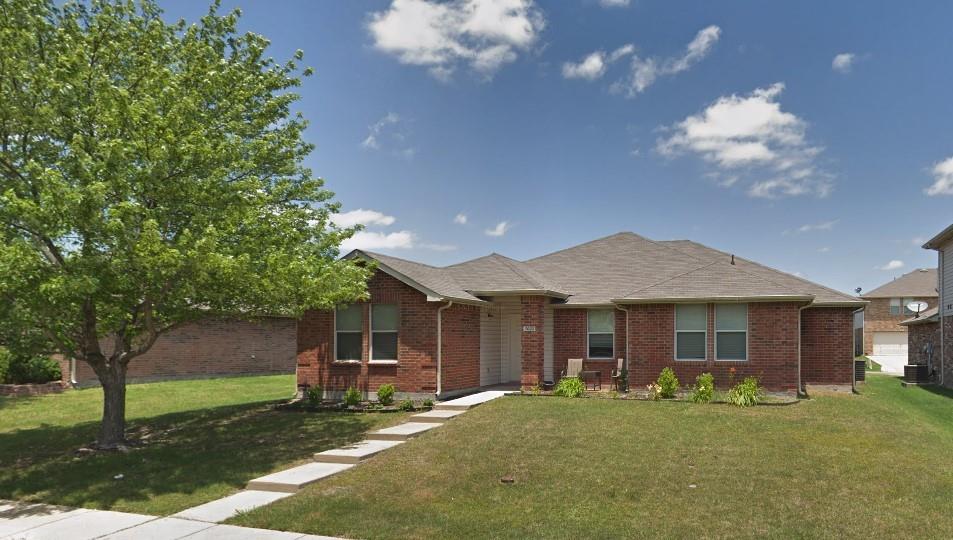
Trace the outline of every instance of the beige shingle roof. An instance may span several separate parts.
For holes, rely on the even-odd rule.
[[[936,268],[916,269],[862,295],[863,298],[908,297],[938,297],[938,272]]]
[[[683,300],[728,298],[745,299],[763,298],[812,299],[817,304],[862,306],[863,300],[738,257],[732,266],[729,254],[689,241],[654,241],[630,232],[623,232],[522,262],[496,254],[440,268],[380,254],[356,250],[347,257],[359,255],[378,261],[385,270],[398,273],[405,281],[435,296],[470,302],[482,302],[478,294],[532,291],[564,298],[567,305],[605,305],[617,301]]]
[[[905,326],[923,324],[934,323],[938,323],[939,319],[938,314],[939,310],[939,306],[935,306],[920,313],[919,317],[913,317],[898,323]]]

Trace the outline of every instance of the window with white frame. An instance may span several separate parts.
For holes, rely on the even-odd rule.
[[[374,304],[371,308],[371,329],[372,333],[371,346],[371,360],[397,360],[398,350],[398,337],[399,317],[397,304]]]
[[[716,304],[715,327],[716,332],[715,349],[715,360],[747,360],[747,328],[748,304]]]
[[[903,311],[905,315],[914,315],[917,313],[914,311],[909,309],[908,305],[915,301],[913,298],[903,298],[902,301]]]
[[[610,309],[588,310],[587,348],[588,352],[587,357],[591,359],[612,359],[614,351],[614,329],[615,317],[614,310]]]
[[[680,360],[706,360],[707,324],[707,304],[676,304],[675,322],[676,336],[676,344],[675,359]]]
[[[360,361],[362,353],[362,305],[351,305],[337,308],[335,314],[335,361]]]
[[[891,298],[889,302],[889,311],[890,315],[900,315],[903,308],[902,307],[903,302],[901,298]]]

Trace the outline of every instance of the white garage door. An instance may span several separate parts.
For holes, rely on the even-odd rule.
[[[908,348],[907,334],[903,332],[875,332],[873,335],[873,354],[887,356],[907,356]]]

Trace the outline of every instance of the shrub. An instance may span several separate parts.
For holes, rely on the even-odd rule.
[[[581,397],[585,394],[585,386],[582,380],[578,377],[564,377],[558,383],[554,391],[554,395],[574,398]]]
[[[422,402],[422,406],[426,408],[433,408],[434,406],[434,401],[431,399],[426,399]]]
[[[660,399],[661,395],[661,387],[656,383],[652,383],[646,386],[648,393],[649,397],[655,400]]]
[[[621,368],[617,382],[618,390],[622,392],[628,392],[629,388],[629,378],[628,374],[627,363],[623,362],[622,368]]]
[[[0,347],[0,384],[5,383],[7,379],[7,375],[11,358],[11,354],[6,348]]]
[[[708,403],[712,401],[714,392],[713,375],[710,373],[703,373],[696,377],[696,383],[693,389],[692,400],[697,403]]]
[[[679,382],[677,377],[672,369],[666,366],[661,372],[656,383],[660,388],[659,393],[659,397],[664,398],[674,398],[679,388]]]
[[[399,410],[410,412],[415,410],[414,402],[408,399],[402,401],[399,405]]]
[[[348,406],[354,406],[358,405],[361,401],[361,394],[357,389],[352,386],[348,388],[344,395],[344,403]]]
[[[743,381],[730,389],[727,395],[728,402],[741,407],[753,406],[759,402],[763,394],[762,390],[756,377],[746,377]]]
[[[532,386],[529,391],[531,395],[536,396],[542,395],[541,394],[542,390],[539,384]]]
[[[306,394],[306,398],[310,406],[317,406],[321,404],[323,396],[323,390],[321,386],[313,386],[308,389]]]
[[[49,357],[40,355],[33,356],[13,356],[10,360],[6,375],[6,381],[13,384],[43,383],[60,380],[62,375],[59,363]]]
[[[388,383],[380,386],[377,391],[377,396],[378,400],[382,405],[387,406],[393,403],[395,391],[394,385]]]

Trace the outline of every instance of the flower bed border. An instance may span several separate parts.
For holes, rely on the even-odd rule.
[[[46,383],[14,384],[0,384],[0,396],[21,397],[26,397],[44,395],[54,393],[61,393],[69,387],[61,381],[54,381]]]
[[[646,393],[639,394],[638,392],[619,393],[614,396],[607,392],[594,391],[585,393],[581,398],[627,401],[649,401],[683,403],[693,403],[690,393],[684,393],[674,398],[653,399]],[[772,394],[768,396],[771,401],[759,401],[756,406],[785,406],[794,405],[800,402],[799,398],[793,396],[787,397]],[[537,393],[523,391],[519,393],[508,394],[508,396],[523,397],[563,397],[554,395],[551,391],[544,391]],[[731,404],[723,399],[714,399],[708,404]],[[580,399],[578,398],[565,398],[569,399]]]

